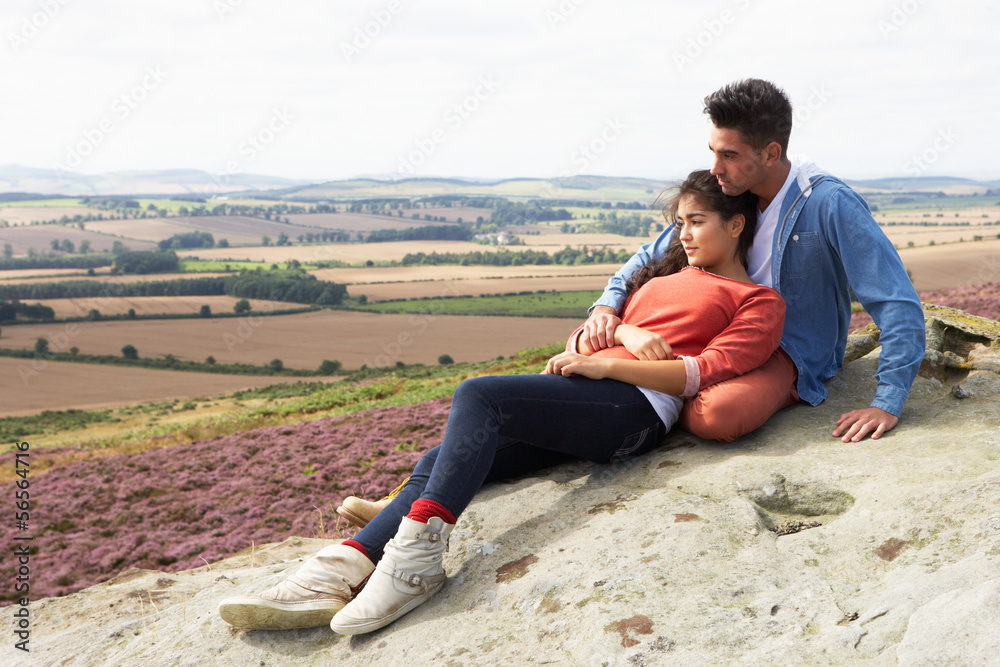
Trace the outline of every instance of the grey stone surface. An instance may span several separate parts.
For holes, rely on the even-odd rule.
[[[758,431],[726,446],[674,432],[656,452],[620,465],[566,464],[544,475],[486,487],[458,522],[445,563],[450,580],[435,598],[389,627],[366,636],[341,637],[324,628],[301,631],[241,631],[228,627],[214,611],[220,598],[267,589],[323,541],[296,538],[188,572],[131,571],[72,596],[32,602],[32,655],[15,652],[10,638],[0,650],[1,664],[48,665],[672,665],[998,665],[1000,624],[1000,374],[967,368],[958,375],[969,398],[956,399],[948,377],[918,377],[898,427],[879,440],[847,444],[829,434],[838,415],[868,403],[874,386],[878,349],[849,364],[829,383],[830,397],[820,407],[796,406],[776,415]],[[8,628],[12,609],[0,612]]]

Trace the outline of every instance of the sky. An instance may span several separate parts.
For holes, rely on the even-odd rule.
[[[796,108],[789,155],[809,159],[843,178],[953,175],[984,180],[1000,178],[998,104],[1000,97],[1000,0],[844,0],[838,3],[783,0],[505,0],[498,2],[411,0],[5,0],[0,11],[0,75],[6,94],[0,106],[0,164],[93,173],[128,170],[199,169],[216,174],[254,173],[317,181],[357,177],[543,178],[587,174],[673,179],[709,165],[708,119],[702,112],[703,97],[733,80],[758,76],[782,86]]]

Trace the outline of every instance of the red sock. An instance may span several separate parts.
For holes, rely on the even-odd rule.
[[[343,545],[352,547],[356,549],[361,552],[364,556],[370,560],[370,556],[364,546],[358,542],[353,540],[344,540],[342,543]]]
[[[428,523],[430,518],[437,517],[442,518],[446,524],[456,524],[456,519],[450,511],[440,504],[435,501],[428,499],[420,498],[413,502],[407,518],[422,523]]]

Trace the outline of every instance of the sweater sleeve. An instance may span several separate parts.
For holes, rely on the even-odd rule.
[[[714,384],[748,372],[762,365],[779,346],[783,329],[785,306],[783,299],[774,290],[768,289],[746,299],[740,306],[729,325],[711,341],[701,353],[694,357],[700,372],[699,391]]]

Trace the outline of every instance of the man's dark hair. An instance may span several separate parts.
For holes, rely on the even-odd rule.
[[[782,158],[787,158],[787,148],[792,125],[792,106],[785,92],[770,82],[759,79],[746,79],[729,84],[704,98],[704,113],[708,114],[716,128],[737,129],[744,141],[757,151],[763,150],[769,143],[776,142],[781,146]]]

